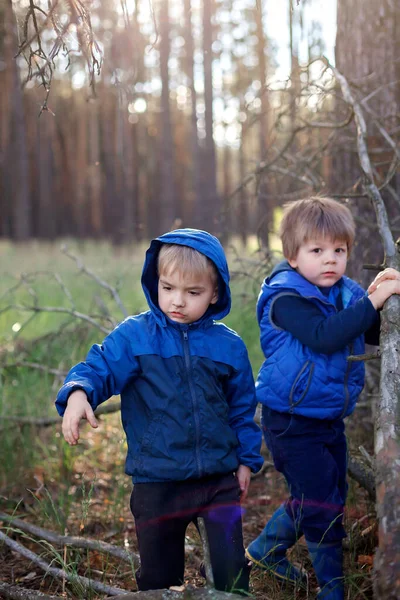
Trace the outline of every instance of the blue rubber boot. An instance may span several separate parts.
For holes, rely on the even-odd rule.
[[[320,590],[317,596],[317,600],[344,600],[343,560],[343,554],[342,541],[331,543],[315,543],[307,542],[308,547]]]
[[[298,538],[302,535],[296,527],[294,520],[287,514],[284,503],[274,513],[261,533],[246,549],[246,555],[248,559],[252,561],[254,565],[262,569],[267,570],[276,577],[292,584],[305,584],[307,581],[307,575],[290,563],[286,557],[286,553],[287,549],[294,545]]]

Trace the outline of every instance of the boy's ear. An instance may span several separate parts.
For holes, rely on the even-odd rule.
[[[288,262],[290,266],[294,269],[298,268],[297,267],[297,260],[295,259],[288,259]]]
[[[218,286],[216,286],[214,292],[214,294],[210,302],[210,304],[215,304],[218,300]]]

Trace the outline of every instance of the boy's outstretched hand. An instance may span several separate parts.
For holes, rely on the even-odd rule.
[[[239,483],[241,494],[240,501],[242,502],[246,499],[248,492],[251,476],[251,472],[250,468],[244,465],[239,465],[236,474]]]
[[[400,272],[393,268],[387,268],[380,272],[379,272],[373,281],[368,288],[368,294],[372,294],[383,281],[392,280],[400,280]]]
[[[98,424],[92,408],[89,403],[86,395],[83,390],[77,390],[72,392],[68,399],[68,403],[63,417],[62,428],[63,435],[68,444],[72,445],[76,445],[79,439],[79,424],[82,419],[86,419],[93,428],[97,428]]]

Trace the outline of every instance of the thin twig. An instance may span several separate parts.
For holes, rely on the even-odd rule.
[[[352,362],[360,362],[373,360],[382,358],[378,349],[376,353],[365,354],[359,355],[351,355],[347,357],[347,361]]]

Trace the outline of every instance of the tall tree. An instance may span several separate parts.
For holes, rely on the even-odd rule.
[[[170,0],[161,0],[159,14],[160,26],[160,46],[159,50],[160,62],[160,72],[162,84],[161,99],[160,124],[161,133],[160,150],[161,192],[161,196],[159,201],[160,215],[160,231],[167,231],[173,228],[175,220],[179,215],[176,214],[176,208],[177,204],[175,178],[174,141],[172,126],[170,99],[170,85],[169,70],[170,48],[170,25],[169,4]]]
[[[0,235],[10,237],[11,235],[11,218],[10,203],[7,203],[6,198],[11,197],[10,186],[10,178],[6,176],[9,171],[7,164],[10,160],[10,156],[6,149],[9,148],[11,111],[11,85],[12,81],[11,72],[11,62],[13,59],[13,40],[9,29],[6,25],[6,18],[8,7],[4,2],[0,4],[0,56],[3,57],[6,67],[0,70]]]
[[[190,90],[191,111],[190,120],[190,128],[188,132],[189,138],[189,145],[191,154],[192,174],[192,184],[194,195],[194,211],[195,215],[201,213],[203,200],[201,191],[200,172],[201,167],[200,160],[200,150],[198,136],[197,111],[197,95],[195,86],[194,63],[194,53],[195,49],[192,26],[192,17],[191,0],[184,0],[184,28],[185,50],[185,70],[188,81],[188,86]]]
[[[261,86],[260,90],[261,108],[259,118],[259,158],[260,162],[266,160],[268,142],[267,138],[268,132],[269,98],[268,94],[267,75],[266,36],[264,30],[264,4],[260,2],[256,6],[255,14],[257,41],[258,73]],[[269,249],[269,234],[272,229],[273,217],[273,211],[271,199],[268,188],[268,175],[265,173],[261,173],[258,185],[258,202],[257,206],[258,210],[258,237],[262,241],[265,248]]]
[[[202,184],[203,196],[201,220],[201,226],[210,231],[215,231],[216,228],[215,223],[216,216],[219,215],[219,200],[217,188],[217,180],[216,171],[217,171],[215,146],[213,134],[213,62],[213,26],[212,21],[214,4],[212,0],[203,0],[203,50],[204,84],[205,124],[205,141],[204,150],[202,154]]]
[[[8,65],[11,75],[11,126],[10,130],[13,166],[12,193],[13,198],[12,229],[12,236],[18,241],[24,241],[30,237],[32,224],[31,219],[31,207],[29,193],[29,161],[26,140],[24,104],[18,62],[13,58]],[[12,0],[6,0],[5,7],[5,18],[6,28],[10,35],[10,40],[14,48],[18,48],[17,26],[13,11]]]

